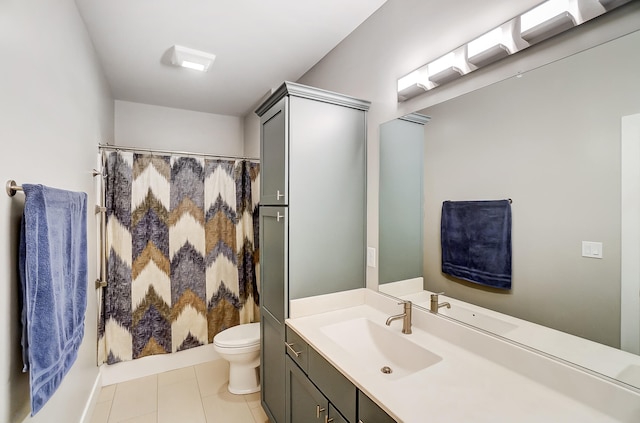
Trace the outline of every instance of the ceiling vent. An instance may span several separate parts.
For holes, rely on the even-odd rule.
[[[207,72],[214,60],[216,56],[212,54],[197,50],[177,45],[174,45],[171,49],[171,64],[203,72]]]

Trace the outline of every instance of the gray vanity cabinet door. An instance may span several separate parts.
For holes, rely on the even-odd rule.
[[[284,340],[283,325],[278,322],[270,313],[262,309],[261,320],[261,364],[260,368],[261,386],[261,402],[271,421],[275,423],[281,423],[285,422],[285,365]]]
[[[351,423],[347,420],[334,408],[334,406],[330,402],[329,407],[329,414],[327,419],[327,423]]]
[[[286,268],[286,207],[266,207],[260,206],[261,274],[260,296],[261,304],[261,361],[262,403],[272,422],[281,423],[285,421],[285,332],[284,321],[286,314],[285,302]]]
[[[325,423],[329,407],[329,402],[292,360],[287,355],[286,360],[286,418],[285,423]]]
[[[358,393],[358,423],[396,423],[396,421],[392,418],[374,402],[368,397],[360,391]]]
[[[260,202],[264,205],[284,205],[288,203],[288,188],[287,184],[288,166],[288,137],[287,124],[288,120],[287,113],[288,98],[284,97],[261,117],[261,191]]]
[[[287,284],[286,259],[287,207],[268,207],[260,206],[260,228],[261,276],[260,295],[261,307],[266,308],[280,324],[284,324],[284,320],[287,314],[285,297],[286,293],[285,288]]]
[[[357,388],[332,365],[328,362],[313,348],[308,348],[308,373],[309,377],[313,382],[323,393],[329,400],[333,404],[351,421],[355,421],[356,415]]]

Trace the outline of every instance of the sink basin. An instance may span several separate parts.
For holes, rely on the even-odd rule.
[[[401,378],[415,373],[441,361],[441,357],[409,341],[404,337],[411,336],[396,332],[392,329],[378,324],[366,318],[358,318],[322,327],[321,331],[330,339],[355,358],[372,372],[376,372],[386,379],[392,380]]]
[[[438,313],[491,332],[499,335],[503,335],[517,328],[517,326],[511,323],[456,305],[452,305],[449,309],[444,307],[439,309]]]

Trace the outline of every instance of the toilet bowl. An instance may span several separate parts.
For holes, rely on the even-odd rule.
[[[247,394],[256,392],[260,390],[259,368],[260,360],[260,323],[252,323],[234,326],[224,330],[216,335],[213,341],[215,349],[221,357],[229,362],[229,378],[228,391],[234,394]]]

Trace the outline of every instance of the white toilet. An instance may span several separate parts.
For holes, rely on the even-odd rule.
[[[228,391],[234,394],[247,394],[256,392],[260,390],[259,368],[260,360],[260,323],[250,323],[234,326],[224,330],[216,335],[213,340],[215,349],[220,355],[224,359],[230,363]]]

